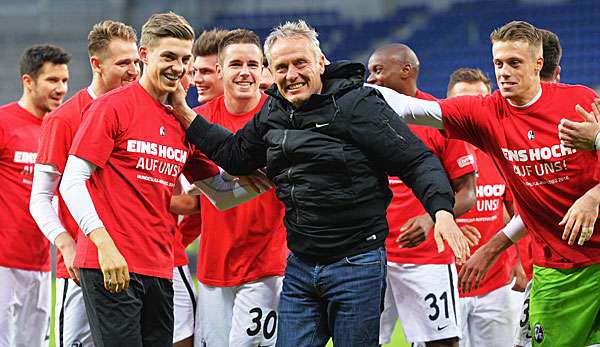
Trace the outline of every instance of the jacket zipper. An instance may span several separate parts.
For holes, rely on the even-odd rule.
[[[294,209],[296,212],[296,222],[299,223],[299,214],[298,207],[296,203],[296,200],[294,196],[295,186],[292,179],[291,174],[292,174],[293,166],[291,165],[287,171],[287,176],[289,181],[291,185],[290,193],[291,199]],[[291,163],[291,159],[290,158],[287,154],[285,149],[288,131],[288,129],[284,130],[284,134],[282,142],[282,148],[283,154],[287,157],[290,162]],[[290,116],[290,120],[292,120],[293,114],[293,110]]]

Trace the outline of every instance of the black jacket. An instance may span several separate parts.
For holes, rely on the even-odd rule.
[[[382,246],[388,233],[386,213],[392,194],[388,187],[388,176],[398,176],[412,189],[432,216],[440,209],[452,211],[454,200],[452,189],[440,162],[408,128],[383,100],[375,89],[363,86],[364,66],[357,63],[342,62],[328,65],[322,77],[323,87],[322,94],[314,94],[297,110],[273,87],[267,91],[270,96],[258,114],[235,134],[198,116],[187,131],[187,138],[223,169],[234,175],[248,174],[266,165],[269,178],[275,183],[277,196],[285,204],[288,247],[299,256],[311,261],[330,262]]]

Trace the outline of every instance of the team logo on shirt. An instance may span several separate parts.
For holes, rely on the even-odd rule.
[[[164,136],[166,135],[166,131],[164,127],[162,125],[159,130],[159,132],[160,136]]]
[[[544,335],[544,330],[541,324],[540,323],[536,323],[534,327],[534,332],[533,337],[537,343],[541,343],[543,341]]]
[[[533,141],[535,138],[535,132],[534,134],[533,130],[529,130],[527,136],[530,141]]]

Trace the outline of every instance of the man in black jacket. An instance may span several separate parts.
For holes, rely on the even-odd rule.
[[[451,211],[454,203],[452,189],[438,160],[407,128],[381,98],[375,89],[363,87],[365,68],[360,64],[343,62],[325,66],[325,59],[320,50],[316,32],[302,21],[282,24],[270,34],[265,43],[265,49],[277,86],[265,91],[271,96],[257,115],[243,128],[234,134],[195,115],[183,102],[183,91],[173,95],[174,114],[187,129],[187,137],[227,172],[238,175],[249,173],[266,165],[268,175],[275,184],[278,198],[286,205],[285,223],[288,233],[287,239],[290,250],[279,307],[278,346],[324,346],[331,336],[337,346],[378,346],[380,312],[385,288],[386,263],[384,243],[388,230],[386,210],[391,198],[387,176],[398,176],[410,186],[436,222],[434,231],[439,248],[443,250],[443,240],[447,241],[460,262],[468,256],[468,245],[454,222]]]

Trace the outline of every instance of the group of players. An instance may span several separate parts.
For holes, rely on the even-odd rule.
[[[50,324],[50,241],[58,248],[56,337],[59,346],[253,346],[288,345],[290,335],[302,332],[281,327],[278,308],[289,256],[285,237],[284,208],[260,170],[247,177],[231,177],[185,140],[197,134],[198,121],[185,123],[176,100],[191,82],[196,86],[201,105],[193,111],[233,132],[243,129],[261,109],[274,107],[262,88],[282,88],[292,69],[272,64],[273,41],[263,50],[258,35],[247,29],[205,31],[195,42],[192,28],[182,17],[169,13],[153,15],[143,28],[138,49],[135,29],[110,20],[95,24],[87,38],[93,78],[89,86],[62,103],[67,92],[69,55],[54,45],[35,46],[25,51],[20,62],[23,97],[0,108],[1,174],[8,186],[0,192],[3,250],[0,254],[0,346],[35,346],[48,344]],[[472,95],[438,101],[416,87],[420,63],[415,53],[406,45],[390,44],[377,49],[369,58],[367,81],[397,114],[412,124],[409,129],[438,157],[455,193],[454,216],[474,255],[469,261],[457,245],[442,250],[432,218],[406,183],[395,177],[388,178],[394,197],[386,213],[390,232],[386,239],[387,270],[378,339],[344,339],[336,329],[335,303],[327,303],[326,336],[358,347],[389,343],[398,318],[408,341],[429,346],[585,346],[600,342],[598,316],[600,308],[598,235],[593,233],[600,198],[595,188],[597,152],[572,149],[566,145],[594,150],[596,118],[600,116],[595,93],[586,87],[539,82],[559,82],[560,45],[557,36],[522,22],[512,22],[492,33],[493,57],[499,89],[491,97],[491,81],[478,69],[460,68],[449,77],[448,96]],[[184,248],[200,235],[197,294],[191,280]],[[292,64],[316,68],[323,54],[318,50]],[[579,109],[586,123],[578,123],[577,103],[592,113]],[[286,320],[303,313],[290,311],[286,303]],[[525,297],[517,294],[533,278]],[[310,85],[310,79],[299,72],[296,78]],[[519,241],[525,228],[531,235]],[[457,270],[453,250],[462,266]],[[188,215],[178,224],[176,215]],[[501,252],[518,241],[518,247]],[[558,137],[560,123],[564,143]]]

